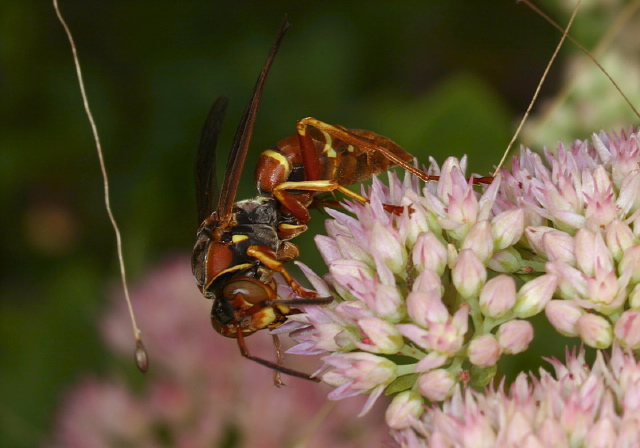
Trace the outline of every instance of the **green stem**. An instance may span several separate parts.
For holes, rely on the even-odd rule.
[[[401,354],[407,356],[411,357],[415,359],[419,360],[423,359],[426,355],[426,353],[410,345],[405,344],[403,348],[400,351]]]
[[[402,376],[416,373],[415,370],[417,363],[413,363],[415,364],[399,365],[396,368],[396,374],[398,377]]]

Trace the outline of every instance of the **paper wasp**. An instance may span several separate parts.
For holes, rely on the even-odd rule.
[[[201,223],[193,253],[192,268],[198,286],[205,297],[213,300],[211,319],[214,329],[224,336],[236,338],[243,356],[284,374],[316,381],[310,375],[282,366],[279,350],[277,363],[254,356],[247,349],[244,338],[261,329],[273,329],[286,321],[288,315],[301,312],[291,307],[297,305],[318,305],[331,303],[332,297],[318,297],[316,293],[305,289],[294,280],[283,264],[299,256],[298,248],[289,240],[305,231],[310,218],[309,208],[323,203],[317,195],[339,191],[359,201],[366,202],[365,198],[349,190],[345,187],[364,180],[398,165],[426,181],[437,179],[411,165],[412,156],[389,139],[366,130],[351,130],[309,118],[297,121],[297,133],[278,142],[275,148],[263,152],[258,161],[255,178],[258,190],[257,198],[235,202],[236,193],[246,157],[259,104],[267,75],[284,34],[289,25],[285,18],[280,27],[233,140],[219,197],[216,188],[215,150],[227,104],[227,98],[219,97],[210,109],[201,137],[196,166],[196,188],[199,219]],[[277,295],[274,273],[280,273],[296,296],[285,300]],[[402,208],[389,206],[392,212]]]

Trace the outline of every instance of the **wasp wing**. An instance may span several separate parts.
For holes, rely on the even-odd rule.
[[[257,81],[249,103],[242,117],[233,140],[226,168],[225,174],[217,207],[217,212],[219,223],[227,223],[231,216],[237,190],[252,134],[253,128],[267,75],[277,52],[281,41],[289,25],[285,16],[278,30],[264,66]]]
[[[196,199],[197,203],[198,219],[198,223],[203,222],[214,210],[214,206],[218,200],[217,191],[216,160],[216,148],[229,100],[223,96],[219,96],[211,107],[203,127],[200,140],[195,168]]]

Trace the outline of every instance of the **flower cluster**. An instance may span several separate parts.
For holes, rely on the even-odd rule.
[[[299,343],[291,352],[312,354],[331,352],[325,358],[324,381],[336,387],[329,398],[338,399],[362,393],[370,394],[369,406],[382,392],[412,391],[411,399],[438,401],[449,397],[459,381],[486,384],[494,374],[496,364],[502,355],[518,353],[526,349],[533,337],[533,328],[525,318],[540,312],[555,290],[556,277],[544,275],[518,289],[513,276],[497,274],[497,269],[511,262],[503,256],[524,237],[525,211],[519,207],[495,214],[495,200],[502,181],[497,177],[481,195],[464,175],[466,161],[449,158],[440,169],[432,162],[429,174],[440,175],[440,182],[427,184],[423,193],[413,178],[407,176],[403,182],[391,175],[389,188],[375,180],[367,204],[350,203],[345,206],[355,217],[333,210],[327,211],[334,219],[327,222],[328,236],[317,236],[316,241],[330,272],[324,281],[306,269],[307,276],[321,295],[334,293],[338,298],[334,307],[308,307],[306,314],[291,316],[300,326],[292,335]],[[404,211],[399,215],[385,211],[385,204],[403,205]],[[404,407],[421,413],[421,405],[410,404]]]
[[[598,348],[610,347],[615,341],[624,348],[640,349],[640,210],[640,153],[637,133],[602,134],[587,142],[578,142],[541,157],[525,148],[510,171],[505,170],[480,192],[465,175],[466,160],[448,159],[441,169],[432,161],[428,174],[441,176],[439,182],[428,183],[422,190],[410,175],[401,181],[392,174],[388,188],[375,179],[367,204],[349,203],[344,207],[356,217],[328,209],[327,235],[315,239],[330,272],[323,279],[303,267],[308,278],[322,296],[331,294],[337,299],[331,307],[307,307],[305,314],[292,316],[287,328],[299,344],[289,351],[300,354],[325,354],[323,367],[317,374],[335,388],[328,397],[338,399],[360,394],[370,394],[362,414],[383,392],[394,397],[386,415],[389,426],[397,431],[411,426],[424,411],[425,404],[449,399],[460,385],[485,386],[496,373],[500,356],[524,352],[535,335],[529,318],[544,311],[551,324],[563,335],[580,337],[585,344]],[[403,206],[402,214],[388,212],[386,204]]]
[[[540,368],[539,378],[522,373],[508,389],[502,384],[497,388],[490,388],[483,393],[468,389],[463,391],[457,386],[451,399],[441,407],[435,406],[428,408],[420,418],[413,421],[412,429],[393,430],[393,434],[397,442],[403,446],[414,448],[427,447],[535,447],[587,446],[598,447],[634,447],[640,445],[640,363],[617,347],[608,361],[600,351],[592,368],[588,367],[582,350],[577,354],[568,352],[565,364],[556,359],[549,360],[555,372],[555,376]]]
[[[530,250],[533,254],[530,260],[543,263],[542,270],[557,279],[556,297],[546,305],[545,312],[552,325],[563,335],[580,337],[585,344],[597,348],[609,348],[614,340],[624,347],[635,349],[640,347],[640,248],[638,236],[640,232],[640,148],[637,133],[615,135],[603,134],[592,137],[592,143],[577,141],[568,149],[561,144],[555,155],[545,153],[546,165],[538,155],[524,149],[520,158],[515,160],[511,172],[504,172],[497,209],[524,209],[527,217],[525,235],[520,253]]]

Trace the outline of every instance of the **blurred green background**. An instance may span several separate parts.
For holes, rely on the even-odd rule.
[[[321,1],[121,1],[59,1],[77,42],[89,97],[101,135],[110,178],[112,207],[120,224],[130,281],[135,282],[149,265],[170,253],[191,251],[197,227],[192,172],[201,127],[211,101],[221,93],[232,98],[220,147],[227,149],[279,23],[286,12],[292,25],[270,73],[238,199],[253,195],[253,161],[262,150],[294,132],[295,120],[308,116],[353,128],[369,129],[392,139],[426,163],[430,155],[440,163],[448,156],[468,154],[470,171],[487,174],[499,159],[512,134],[513,124],[523,113],[560,35],[525,7],[510,1]],[[101,177],[90,129],[83,111],[69,46],[50,2],[41,0],[6,0],[0,4],[0,205],[2,209],[0,310],[0,447],[35,447],[46,436],[56,404],[66,388],[86,372],[104,372],[113,361],[103,350],[95,327],[108,295],[118,290],[114,235],[105,212]],[[610,22],[611,16],[589,10],[578,17],[577,36],[586,47],[594,43]],[[322,230],[322,216],[316,213],[311,230],[297,240],[302,249],[301,260],[322,271],[311,237]],[[542,92],[550,97],[557,89],[567,48]],[[568,13],[556,10],[556,1],[542,4],[547,12],[566,24]]]

